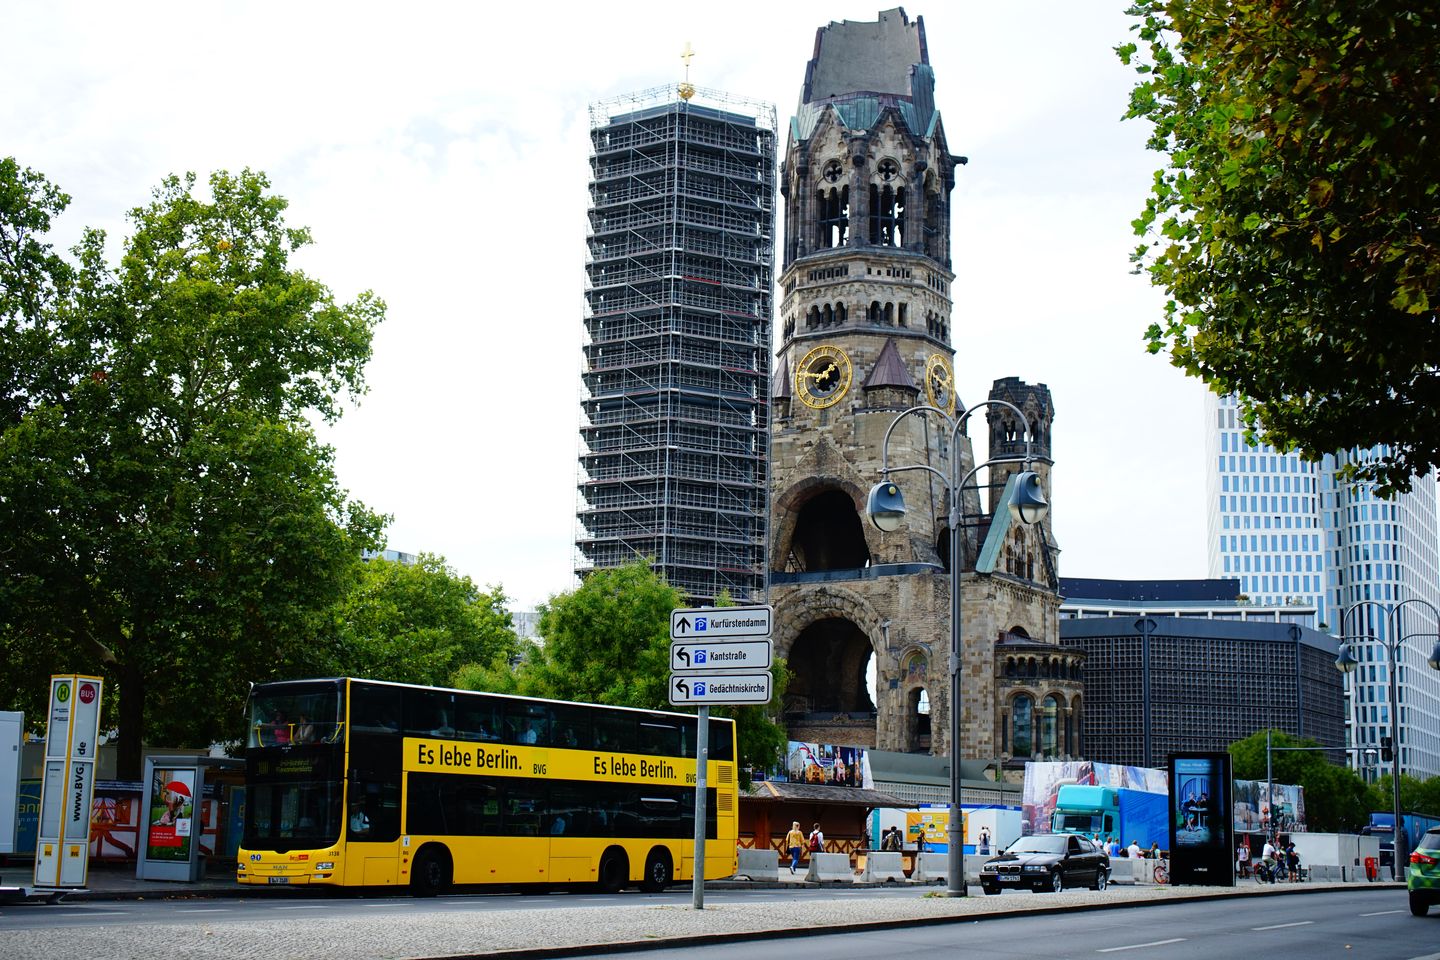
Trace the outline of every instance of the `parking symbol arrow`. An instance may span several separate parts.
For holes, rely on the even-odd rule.
[[[677,648],[676,654],[677,658],[682,659],[687,667],[691,665],[691,657],[688,648],[682,647]]]
[[[690,622],[688,618],[682,617],[676,622],[676,632],[682,634],[688,631],[690,627]]]
[[[688,699],[689,695],[689,685],[682,679],[676,679],[676,688],[682,696]]]

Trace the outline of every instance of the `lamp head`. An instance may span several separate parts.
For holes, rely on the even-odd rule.
[[[873,486],[869,493],[867,501],[867,513],[876,527],[883,532],[893,532],[898,529],[903,521],[906,510],[902,494],[898,485],[886,479]]]
[[[1345,643],[1341,645],[1335,664],[1336,668],[1343,673],[1353,673],[1359,664],[1359,661],[1349,643]]]
[[[1048,503],[1045,498],[1039,477],[1034,471],[1026,470],[1016,475],[1015,491],[1010,504],[1012,518],[1022,524],[1030,525],[1038,522],[1044,518],[1048,510]]]
[[[1431,668],[1440,671],[1440,641],[1437,642],[1428,659],[1428,663]]]

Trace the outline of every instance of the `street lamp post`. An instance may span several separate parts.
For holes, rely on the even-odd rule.
[[[935,406],[916,406],[897,415],[887,429],[882,445],[882,480],[870,490],[866,510],[876,527],[886,533],[899,529],[906,513],[900,487],[889,480],[890,474],[907,471],[925,471],[938,478],[947,491],[950,507],[947,519],[949,535],[950,593],[950,682],[949,713],[951,774],[950,809],[947,837],[947,897],[966,896],[961,769],[961,683],[962,617],[961,596],[963,555],[960,532],[962,492],[978,471],[1003,463],[1023,463],[1024,469],[1016,477],[1016,488],[1010,504],[1011,516],[1018,522],[1030,525],[1043,519],[1048,508],[1037,474],[1029,470],[1033,432],[1026,417],[1018,407],[1004,400],[992,399],[975,404],[954,419]],[[1025,427],[1025,457],[991,458],[960,477],[961,461],[958,439],[970,415],[985,406],[1002,406],[1013,412]],[[888,448],[891,436],[902,419],[910,415],[937,415],[949,430],[949,474],[927,464],[889,465]]]
[[[1399,614],[1409,604],[1418,603],[1427,607],[1440,625],[1440,611],[1428,601],[1417,598],[1409,598],[1389,609],[1386,618],[1387,628],[1384,643],[1388,654],[1392,793],[1392,876],[1398,881],[1404,877],[1404,863],[1407,853],[1400,793],[1400,777],[1401,773],[1398,698],[1398,670],[1399,652],[1408,638],[1420,636],[1435,636],[1438,640],[1427,661],[1432,669],[1440,670],[1440,632],[1400,633],[1396,628],[1400,622]],[[1343,632],[1344,620],[1342,614],[1342,644],[1335,666],[1344,673],[1353,673],[1359,664],[1359,660]],[[1369,603],[1385,608],[1375,601],[1360,601],[1351,611]]]

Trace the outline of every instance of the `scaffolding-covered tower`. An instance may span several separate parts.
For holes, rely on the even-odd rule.
[[[586,326],[577,574],[620,565],[638,556],[651,558],[656,570],[697,604],[710,604],[724,590],[739,602],[763,599],[766,569],[769,395],[776,176],[776,114],[774,106],[688,85],[661,87],[591,105],[592,171],[588,241]]]

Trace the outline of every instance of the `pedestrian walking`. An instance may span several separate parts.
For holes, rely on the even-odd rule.
[[[791,859],[790,868],[791,875],[795,873],[800,861],[802,847],[805,843],[805,835],[801,832],[799,821],[794,821],[790,830],[787,835],[785,843],[789,851]]]

